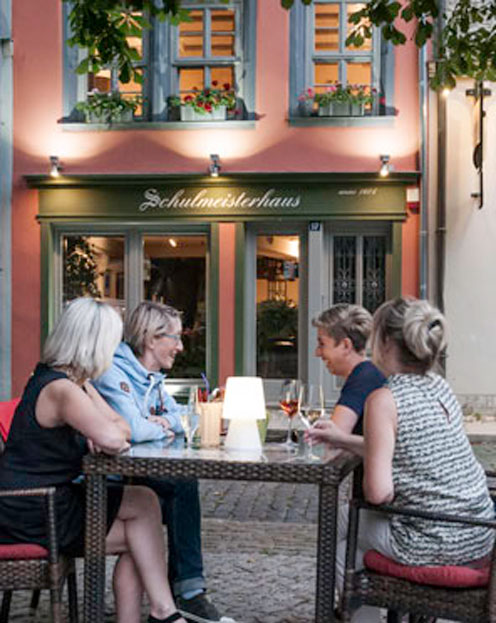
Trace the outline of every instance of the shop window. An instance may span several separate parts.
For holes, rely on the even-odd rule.
[[[145,300],[156,301],[171,305],[182,312],[184,351],[177,356],[173,368],[168,374],[169,378],[200,378],[201,373],[206,371],[206,282],[207,248],[208,239],[206,235],[151,235],[143,237],[143,296]]]
[[[317,93],[322,93],[335,83],[346,85],[366,85],[376,93],[373,103],[366,104],[366,115],[385,115],[394,113],[392,98],[393,92],[393,48],[389,43],[381,41],[379,32],[374,30],[372,39],[368,40],[359,48],[346,45],[346,39],[354,26],[348,23],[349,16],[364,7],[364,3],[347,0],[315,0],[310,6],[294,6],[291,13],[290,110],[291,116],[299,116],[301,109],[298,105],[298,95],[310,87]]]
[[[142,97],[142,101],[134,115],[134,120],[167,120],[169,114],[167,102],[169,97],[178,95],[182,99],[196,90],[213,87],[223,88],[227,83],[236,90],[236,106],[229,118],[254,118],[255,85],[256,3],[252,0],[232,0],[220,3],[215,0],[196,1],[184,0],[182,6],[190,10],[190,21],[174,25],[167,21],[152,20],[152,30],[142,29],[140,13],[134,16],[136,27],[128,43],[136,48],[141,58],[133,64],[143,77],[142,83],[135,81],[123,84],[118,80],[118,68],[113,66],[104,68],[96,74],[78,76],[74,71],[82,57],[76,48],[65,46],[64,65],[65,80],[64,99],[64,116],[66,120],[81,119],[75,108],[76,102],[84,100],[93,88],[105,92],[118,90],[126,98]],[[68,8],[64,2],[65,39],[71,36],[67,20]]]
[[[99,236],[67,235],[62,238],[63,257],[62,290],[62,298],[64,303],[80,296],[90,296],[104,300],[122,309],[125,309],[124,275],[124,238],[113,236]]]
[[[256,366],[257,374],[266,379],[298,378],[298,324],[299,302],[299,240],[297,236],[285,235],[258,235],[257,239],[256,252],[256,326],[257,344]]]

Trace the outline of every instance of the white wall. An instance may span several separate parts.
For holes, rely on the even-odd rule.
[[[484,164],[484,207],[479,211],[478,200],[469,196],[480,188],[478,176],[472,162],[472,152],[477,141],[475,131],[475,99],[466,96],[465,89],[473,87],[473,81],[459,81],[456,90],[450,93],[447,100],[448,137],[447,142],[447,215],[445,293],[445,310],[450,328],[447,368],[447,377],[457,394],[468,395],[466,402],[475,401],[475,410],[496,410],[496,84],[486,83],[492,90],[492,96],[485,99]]]

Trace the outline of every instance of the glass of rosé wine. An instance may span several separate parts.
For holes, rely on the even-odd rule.
[[[292,426],[293,417],[298,413],[299,399],[300,381],[287,379],[282,383],[279,401],[279,405],[281,409],[288,418],[288,426],[287,437],[284,445],[288,447],[292,447],[295,445],[291,438]]]

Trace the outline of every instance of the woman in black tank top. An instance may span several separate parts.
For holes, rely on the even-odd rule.
[[[45,344],[42,358],[28,382],[14,416],[4,453],[0,458],[0,489],[56,486],[57,532],[61,551],[73,555],[82,555],[84,542],[85,498],[83,485],[74,482],[81,474],[82,458],[88,450],[115,454],[129,448],[130,430],[128,425],[100,396],[88,381],[98,376],[110,365],[114,351],[121,338],[122,322],[117,312],[110,306],[89,298],[74,300],[68,305]],[[108,492],[107,537],[107,553],[120,554],[114,572],[117,621],[140,621],[142,593],[146,591],[150,604],[150,622],[186,622],[176,611],[167,578],[160,509],[156,495],[146,487],[111,485]],[[44,506],[39,498],[6,498],[0,500],[0,543],[31,542],[46,546]]]

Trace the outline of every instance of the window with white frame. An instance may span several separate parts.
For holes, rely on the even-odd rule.
[[[182,6],[190,11],[190,20],[177,25],[152,19],[152,29],[141,28],[141,15],[135,14],[136,27],[128,42],[136,49],[140,58],[133,63],[142,77],[142,81],[119,82],[117,67],[109,66],[94,74],[77,75],[75,70],[82,57],[75,47],[64,46],[64,118],[72,121],[75,117],[75,106],[78,101],[84,101],[93,89],[105,92],[118,91],[127,99],[139,97],[142,102],[134,114],[135,120],[175,120],[168,115],[168,101],[171,96],[177,96],[182,100],[198,91],[211,88],[235,91],[235,104],[231,111],[229,119],[242,119],[253,118],[255,98],[256,0],[230,0],[226,2],[219,0],[184,0]],[[65,4],[65,40],[70,36],[67,20],[68,9]]]
[[[316,0],[309,6],[295,6],[291,16],[291,40],[290,111],[292,116],[298,116],[298,96],[308,89],[320,94],[338,83],[345,86],[365,85],[367,89],[376,93],[372,101],[366,104],[367,114],[387,114],[392,112],[393,70],[393,55],[392,46],[386,42],[381,42],[380,33],[374,29],[372,39],[366,39],[361,47],[346,44],[346,40],[356,26],[349,22],[350,16],[364,7],[364,3],[348,0]]]

